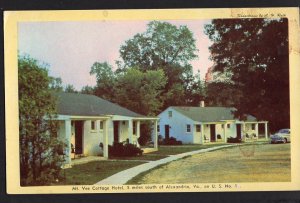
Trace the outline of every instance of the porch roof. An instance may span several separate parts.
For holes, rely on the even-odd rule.
[[[66,115],[87,116],[97,116],[114,115],[118,115],[132,117],[146,117],[142,115],[129,110],[114,103],[108,101],[96,96],[92,95],[83,94],[77,93],[72,93],[59,92],[53,93],[57,98],[58,102],[57,107],[58,114]]]
[[[217,122],[227,120],[239,120],[234,117],[234,113],[233,112],[237,109],[230,107],[195,107],[175,106],[170,107],[189,118],[195,121],[200,122]],[[247,115],[247,121],[256,121],[256,118],[250,115]]]

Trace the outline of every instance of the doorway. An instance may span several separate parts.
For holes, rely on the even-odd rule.
[[[211,137],[210,140],[211,142],[215,142],[216,140],[216,131],[215,124],[210,124],[210,133]]]
[[[118,143],[119,141],[119,121],[113,121],[114,133],[114,143]]]
[[[168,141],[169,137],[169,127],[170,129],[169,125],[165,125],[165,139],[167,139]]]
[[[236,127],[237,139],[241,139],[241,124],[236,124]]]
[[[83,154],[83,121],[75,121],[75,154]]]

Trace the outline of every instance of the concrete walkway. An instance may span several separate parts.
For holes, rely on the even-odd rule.
[[[160,165],[186,157],[194,154],[207,152],[218,149],[230,147],[234,146],[236,145],[224,145],[222,146],[218,146],[205,149],[198,150],[184,153],[175,155],[170,155],[169,157],[155,161],[152,161],[148,163],[142,164],[126,170],[122,171],[111,176],[96,183],[95,185],[121,185],[125,184],[130,180],[139,174],[146,171],[154,168]]]

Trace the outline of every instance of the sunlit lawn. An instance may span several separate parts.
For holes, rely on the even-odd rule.
[[[189,183],[238,182],[286,182],[291,181],[291,169],[290,144],[280,144],[276,145],[268,144],[260,144],[255,143],[251,144],[247,144],[242,146],[232,147],[195,155],[159,166],[154,169],[143,173],[130,180],[127,184],[161,184],[184,183]]]
[[[212,144],[202,145],[198,144],[180,145],[167,145],[159,146],[158,151],[153,152],[144,154],[142,156],[130,157],[111,157],[111,159],[128,160],[141,160],[152,161],[162,159],[167,157],[170,155],[174,155],[187,152],[203,149],[214,147],[217,146],[226,145],[228,144],[220,143],[215,143],[217,144]]]
[[[94,184],[114,174],[132,167],[145,163],[146,162],[138,161],[109,161],[103,160],[105,161],[96,161],[78,165],[73,166],[72,168],[66,169],[61,172],[62,176],[64,176],[65,174],[66,179],[55,184],[60,185],[89,185]]]

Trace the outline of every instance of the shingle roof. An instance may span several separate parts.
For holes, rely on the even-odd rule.
[[[233,113],[236,109],[235,108],[225,107],[185,107],[173,106],[170,108],[172,108],[191,119],[195,121],[202,122],[217,122],[223,120],[236,120]],[[256,118],[250,115],[247,116],[247,121],[254,121],[257,119]]]
[[[58,102],[57,107],[58,114],[66,115],[89,116],[96,116],[113,115],[117,115],[133,117],[144,117],[144,116],[136,113],[120,106],[116,104],[103,99],[93,95],[74,93],[57,92],[53,94],[57,97]]]

